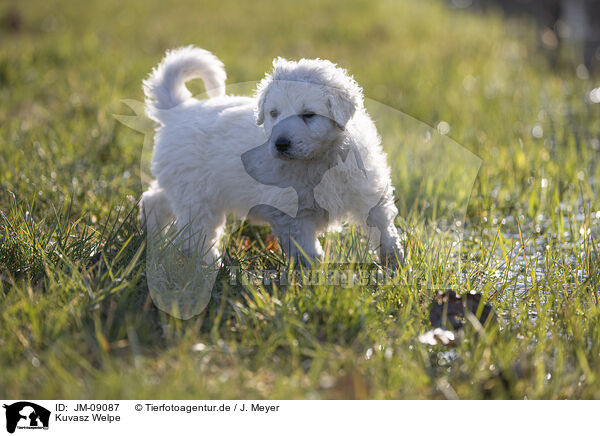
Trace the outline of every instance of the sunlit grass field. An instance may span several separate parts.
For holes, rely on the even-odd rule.
[[[575,74],[576,52],[564,47],[554,68],[539,50],[534,22],[505,20],[497,13],[482,15],[449,9],[439,1],[240,2],[224,1],[93,1],[7,1],[0,6],[0,398],[244,398],[559,399],[600,398],[599,201],[600,104],[590,102],[589,91],[600,86],[600,77],[580,78]],[[383,137],[395,183],[407,262],[388,284],[369,286],[235,286],[223,271],[206,311],[184,322],[155,308],[147,286],[146,235],[137,222],[137,202],[147,182],[143,175],[144,135],[118,121],[114,115],[135,115],[121,100],[143,100],[141,82],[169,48],[192,44],[211,50],[225,63],[230,84],[260,80],[275,56],[327,58],[348,69],[363,87]],[[478,291],[495,309],[498,321],[484,327],[468,323],[456,348],[420,344],[417,336],[430,329],[429,310],[434,283],[461,292]],[[267,228],[249,227],[231,219],[227,255],[241,270],[280,266],[281,258]],[[203,84],[194,82],[189,88],[201,94]],[[459,234],[463,245],[451,245]]]

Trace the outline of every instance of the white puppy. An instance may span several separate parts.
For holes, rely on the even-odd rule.
[[[343,219],[358,224],[370,232],[382,262],[394,266],[403,258],[398,233],[393,222],[396,215],[389,168],[375,126],[365,110],[361,87],[343,70],[327,60],[302,60],[294,62],[279,58],[273,62],[273,71],[260,82],[255,98],[225,95],[225,73],[223,64],[210,52],[194,47],[185,47],[169,52],[144,83],[148,116],[160,124],[156,132],[152,168],[156,181],[142,197],[142,219],[146,224],[150,235],[156,234],[174,219],[186,250],[202,250],[203,263],[211,264],[219,258],[218,246],[228,212],[253,221],[269,223],[288,257],[307,264],[321,256],[323,252],[316,236],[330,229],[337,228]],[[199,77],[203,79],[209,99],[195,100],[185,86],[186,80]]]

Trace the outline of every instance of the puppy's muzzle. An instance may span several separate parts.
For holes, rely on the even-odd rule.
[[[281,136],[276,139],[275,144],[277,151],[282,152],[287,152],[291,145],[291,143],[290,139],[284,136]]]
[[[271,132],[270,144],[269,146],[274,157],[285,160],[298,158],[298,151],[295,136],[304,129],[306,129],[306,127],[299,116],[294,115],[279,121],[273,128]]]

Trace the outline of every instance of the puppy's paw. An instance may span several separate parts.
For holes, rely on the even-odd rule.
[[[294,252],[290,253],[289,260],[293,261],[293,265],[294,269],[299,269],[301,268],[306,269],[310,269],[321,261],[321,255],[317,253],[312,253],[302,252],[298,250],[294,250]]]
[[[392,270],[396,270],[404,265],[405,257],[403,248],[399,245],[388,247],[380,247],[380,261],[382,265]]]

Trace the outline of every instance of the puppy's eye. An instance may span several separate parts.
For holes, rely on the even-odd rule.
[[[314,117],[315,115],[315,113],[310,112],[306,112],[301,115],[301,116],[305,122],[306,121]]]
[[[274,119],[278,117],[279,113],[277,110],[273,110],[271,111],[270,112],[270,116]]]

